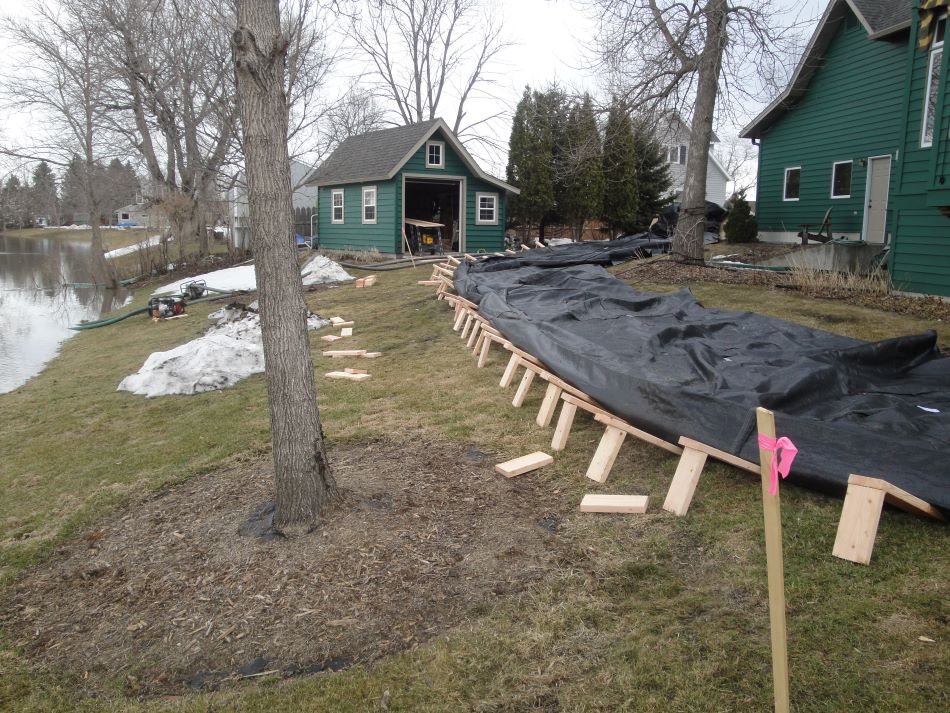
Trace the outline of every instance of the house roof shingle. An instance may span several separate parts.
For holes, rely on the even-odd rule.
[[[910,10],[906,1],[902,0],[850,0],[854,7],[870,28],[870,34],[878,35],[887,31],[901,27],[910,23]]]
[[[346,183],[364,180],[375,180],[388,176],[415,146],[428,134],[430,130],[440,120],[434,119],[424,122],[376,131],[348,138],[342,142],[326,161],[311,174],[308,182],[323,185],[334,183]]]

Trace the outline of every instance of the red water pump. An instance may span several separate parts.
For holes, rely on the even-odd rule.
[[[157,296],[149,299],[148,304],[148,313],[151,317],[162,318],[167,318],[184,314],[185,310],[185,299],[181,296]]]

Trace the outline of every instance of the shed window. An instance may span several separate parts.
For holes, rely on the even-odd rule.
[[[922,129],[920,147],[932,147],[935,123],[935,115],[940,84],[940,77],[942,61],[946,17],[942,17],[936,24],[929,60],[927,85],[924,100]]]
[[[851,194],[851,185],[853,161],[845,161],[843,162],[835,162],[833,165],[831,198],[848,198]]]
[[[426,143],[426,166],[433,168],[444,168],[444,142],[431,141]]]
[[[795,201],[799,200],[800,190],[800,181],[801,167],[791,167],[785,169],[784,188],[783,199],[786,201]]]
[[[363,211],[362,222],[365,224],[374,224],[377,222],[376,215],[376,202],[377,194],[375,185],[362,188],[362,199]]]
[[[476,193],[476,200],[477,209],[476,220],[476,224],[481,225],[497,225],[498,221],[498,193]]]
[[[341,189],[332,190],[331,204],[332,208],[331,222],[334,223],[340,224],[344,223],[344,191]]]

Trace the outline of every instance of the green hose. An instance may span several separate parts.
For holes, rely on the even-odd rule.
[[[129,312],[122,315],[90,322],[86,322],[69,327],[71,330],[80,331],[87,330],[110,325],[139,314],[147,313],[150,309],[146,306]],[[226,294],[217,294],[205,296],[194,300],[190,300],[187,304],[193,304],[201,302],[227,298],[233,295],[233,291]]]
[[[110,325],[135,315],[147,313],[150,309],[146,306],[121,315],[105,319],[90,322],[86,322],[69,327],[72,330],[81,331]]]

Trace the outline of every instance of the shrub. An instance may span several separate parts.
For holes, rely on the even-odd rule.
[[[724,227],[726,240],[731,243],[742,243],[755,242],[757,238],[757,220],[751,213],[751,208],[743,192],[734,197],[731,210]]]

